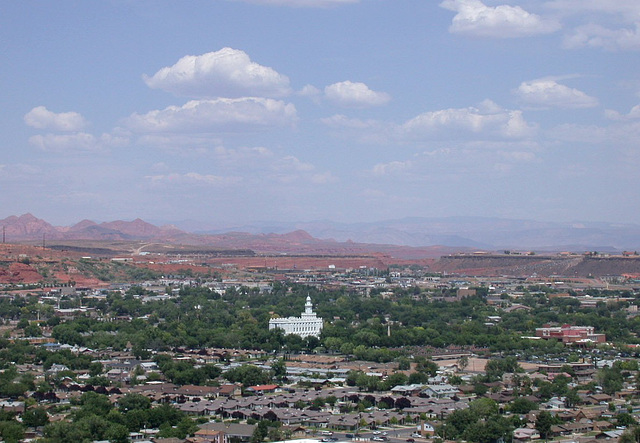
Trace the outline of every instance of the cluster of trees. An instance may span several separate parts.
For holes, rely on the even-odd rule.
[[[70,306],[83,305],[95,308],[99,315],[111,321],[83,317],[62,323],[53,313],[53,306],[38,303],[37,297],[0,298],[0,317],[19,321],[26,335],[42,334],[42,326],[53,326],[53,337],[62,343],[80,345],[95,349],[124,350],[130,342],[137,357],[148,358],[151,351],[164,352],[180,347],[195,349],[205,347],[235,347],[287,353],[321,350],[352,355],[359,359],[382,362],[396,360],[406,354],[408,347],[474,346],[484,348],[489,352],[518,353],[522,356],[566,353],[564,345],[553,340],[529,341],[521,336],[533,334],[536,327],[549,322],[591,325],[615,340],[633,342],[638,340],[632,335],[640,333],[640,317],[627,318],[621,304],[605,304],[589,309],[581,308],[578,301],[565,298],[549,298],[545,292],[527,294],[521,301],[530,307],[531,311],[502,312],[487,304],[482,296],[469,297],[457,302],[434,301],[416,288],[395,290],[392,298],[365,297],[349,292],[346,288],[326,290],[301,285],[274,283],[271,293],[261,293],[256,289],[229,289],[223,296],[205,287],[182,288],[177,299],[142,302],[137,295],[150,295],[146,289],[135,285],[124,295],[111,293],[104,299],[63,298],[61,305]],[[284,335],[280,329],[268,330],[268,322],[274,312],[281,316],[299,315],[304,309],[306,295],[311,296],[319,316],[327,319],[321,338]],[[22,361],[26,358],[16,345],[0,339],[0,362]],[[206,374],[178,370],[180,380],[202,380]],[[486,326],[486,317],[499,314],[503,320],[495,326]],[[86,361],[72,365],[59,361],[74,369],[86,369]],[[416,290],[424,298],[414,299]],[[45,357],[37,356],[34,360],[45,361]],[[45,323],[35,324],[38,317]],[[119,320],[128,315],[132,320]]]
[[[117,408],[112,404],[107,396],[91,392],[85,392],[78,401],[79,408],[73,412],[71,421],[51,423],[44,426],[45,441],[83,441],[108,440],[114,442],[127,442],[129,432],[136,432],[143,428],[160,428],[159,436],[183,438],[197,430],[197,425],[182,412],[170,405],[163,405],[152,408],[150,400],[146,397],[139,394],[127,394],[119,399]]]
[[[516,426],[520,425],[518,416],[508,419],[500,413],[498,405],[495,401],[488,398],[481,398],[470,402],[468,409],[456,410],[447,417],[443,425],[437,429],[438,434],[442,437],[449,440],[463,440],[479,442],[507,441],[511,435]]]
[[[205,287],[181,288],[178,299],[143,303],[137,296],[150,294],[143,288],[134,285],[125,295],[111,293],[104,300],[63,298],[61,304],[66,306],[83,305],[96,308],[100,315],[114,319],[128,315],[135,320],[105,322],[87,318],[82,318],[56,325],[60,320],[53,315],[52,306],[39,304],[36,297],[0,299],[0,317],[22,321],[26,332],[37,336],[42,330],[32,322],[38,317],[54,328],[53,336],[61,342],[96,348],[123,349],[129,341],[141,355],[147,349],[162,351],[181,346],[193,348],[206,347],[237,347],[289,352],[312,351],[318,347],[372,361],[391,361],[401,354],[398,349],[409,346],[445,347],[450,345],[483,347],[494,352],[555,353],[564,351],[564,345],[555,341],[529,341],[521,336],[533,334],[536,327],[552,322],[594,326],[611,340],[631,343],[638,340],[634,335],[640,332],[640,318],[627,318],[621,304],[603,304],[593,308],[581,308],[578,300],[566,298],[550,298],[543,292],[527,295],[521,300],[532,310],[506,313],[488,305],[481,295],[466,298],[458,302],[437,301],[431,298],[445,293],[424,294],[417,290],[422,299],[415,300],[415,289],[397,289],[393,298],[365,297],[351,293],[346,288],[326,290],[300,285],[275,283],[272,292],[265,294],[249,288],[229,289],[223,296]],[[303,339],[295,335],[284,336],[279,330],[268,331],[268,322],[273,312],[283,317],[300,314],[304,309],[306,295],[311,296],[320,317],[333,320],[326,323],[320,340],[314,337]],[[490,327],[485,324],[489,315],[500,315],[503,320],[498,324]]]
[[[163,375],[170,381],[178,385],[184,385],[188,384],[199,385],[203,385],[209,381],[214,380],[220,376],[222,372],[220,368],[212,364],[202,365],[198,367],[194,367],[193,363],[188,361],[174,361],[171,356],[164,354],[157,354],[154,359]]]
[[[50,422],[47,412],[41,407],[31,407],[21,415],[20,421],[16,420],[16,416],[0,410],[0,437],[8,443],[16,443],[23,439],[26,427],[44,427],[44,442],[85,441],[107,440],[117,443],[125,443],[129,441],[129,433],[138,431],[143,428],[158,428],[160,437],[174,437],[183,439],[197,430],[197,425],[182,412],[170,405],[152,407],[149,399],[139,394],[128,394],[119,399],[117,407],[112,404],[107,396],[92,392],[87,392],[74,402],[76,409],[72,412],[70,421]]]

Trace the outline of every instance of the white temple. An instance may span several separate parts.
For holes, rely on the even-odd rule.
[[[269,330],[277,328],[283,329],[285,334],[296,334],[303,338],[310,336],[319,337],[320,334],[323,327],[323,319],[316,316],[316,314],[313,310],[313,306],[309,295],[306,300],[305,310],[300,317],[274,318],[269,321]]]

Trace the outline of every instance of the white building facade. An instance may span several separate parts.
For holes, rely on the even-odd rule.
[[[310,298],[308,295],[305,305],[305,310],[300,317],[274,318],[269,321],[269,330],[278,328],[284,330],[285,335],[290,334],[298,335],[303,338],[310,336],[319,337],[320,334],[323,327],[323,319],[318,317],[313,310],[313,306]]]

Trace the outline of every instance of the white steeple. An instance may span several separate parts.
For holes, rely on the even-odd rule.
[[[306,297],[305,310],[304,314],[309,315],[314,315],[315,317],[315,313],[313,311],[313,307],[310,296]]]

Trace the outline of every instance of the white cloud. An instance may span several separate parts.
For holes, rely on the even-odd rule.
[[[389,175],[396,174],[400,174],[404,173],[413,166],[413,161],[393,161],[388,163],[380,163],[375,165],[372,170],[373,174],[379,176]]]
[[[515,92],[518,97],[525,103],[536,107],[575,108],[586,108],[593,107],[598,105],[598,100],[577,89],[571,88],[558,83],[554,79],[538,79],[531,81],[522,83]]]
[[[330,171],[318,172],[313,164],[302,161],[293,155],[288,155],[263,164],[268,172],[261,176],[276,184],[286,185],[296,184],[300,186],[313,185],[327,185],[339,181]]]
[[[135,131],[144,132],[180,132],[191,131],[208,132],[245,129],[251,127],[261,127],[291,125],[297,121],[295,105],[271,99],[247,97],[236,99],[194,100],[188,102],[182,106],[171,106],[164,109],[151,111],[145,114],[134,113],[125,122],[128,127]]]
[[[530,13],[518,6],[502,5],[491,7],[487,6],[479,0],[445,0],[439,5],[446,9],[456,12],[449,30],[453,33],[458,33],[483,36],[487,37],[508,38],[523,37],[535,35],[552,33],[559,29],[559,24],[551,19],[545,19],[535,14]]]
[[[38,129],[42,129],[58,131],[68,132],[78,131],[85,127],[87,124],[84,118],[81,114],[75,112],[55,113],[49,110],[44,106],[35,107],[24,116],[24,121],[27,125]]]
[[[311,171],[314,170],[314,166],[308,163],[304,163],[297,158],[293,156],[285,156],[273,164],[273,168],[276,170],[283,170],[301,172]]]
[[[605,117],[611,120],[616,120],[620,121],[640,119],[640,105],[637,105],[632,108],[628,114],[622,114],[614,110],[605,110]]]
[[[569,49],[585,47],[605,49],[610,51],[627,50],[640,50],[640,23],[635,23],[634,28],[609,29],[597,24],[590,24],[577,27],[572,33],[565,37],[564,46]]]
[[[319,96],[321,95],[321,91],[316,87],[312,85],[305,85],[301,90],[296,93],[301,96],[314,98]]]
[[[172,66],[162,68],[152,76],[143,76],[144,81],[149,87],[166,91],[182,96],[201,98],[224,97],[260,96],[271,97],[280,97],[288,95],[291,91],[288,77],[278,73],[274,69],[252,62],[245,52],[227,47],[215,52],[211,52],[198,56],[185,56]]]
[[[610,51],[640,50],[640,2],[629,0],[616,1],[606,0],[556,0],[545,3],[546,7],[555,11],[562,16],[578,16],[583,24],[572,29],[565,37],[564,46],[570,49],[587,47],[602,49]]]
[[[363,143],[374,143],[376,144],[388,142],[389,140],[397,137],[398,128],[396,124],[372,119],[364,120],[352,118],[339,114],[321,119],[322,123],[346,136],[354,137]]]
[[[35,135],[29,138],[29,143],[38,148],[44,151],[58,153],[73,153],[88,152],[93,153],[106,152],[111,148],[120,148],[129,145],[130,142],[128,137],[121,135],[116,135],[105,133],[98,137],[92,134],[83,132],[77,132],[72,134],[56,134],[50,133],[43,135]]]
[[[457,135],[459,129],[472,133],[513,138],[528,137],[534,132],[535,128],[524,120],[521,110],[506,110],[499,107],[493,102],[487,100],[477,107],[449,109],[427,112],[419,115],[403,124],[400,129],[406,135],[416,135],[421,136],[435,134],[442,131],[450,131],[446,134]]]
[[[353,119],[339,114],[320,120],[327,126],[337,130],[341,130],[342,134],[354,137],[363,143],[414,142],[418,140],[435,139],[451,140],[470,139],[480,139],[485,141],[490,138],[522,139],[533,136],[537,130],[537,125],[527,122],[524,118],[522,111],[505,109],[490,100],[485,100],[476,107],[460,108],[454,108],[425,112],[401,124],[375,120],[367,120]]]
[[[87,152],[93,152],[100,151],[102,147],[99,141],[91,134],[81,132],[73,134],[56,134],[36,135],[29,138],[29,142],[33,145],[44,151],[55,152],[59,153],[84,151]]]
[[[344,81],[344,82],[335,83],[326,87],[324,92],[327,99],[333,103],[339,106],[354,108],[361,108],[384,105],[388,103],[391,98],[389,94],[382,92],[377,92],[370,89],[366,84],[359,82]]]

